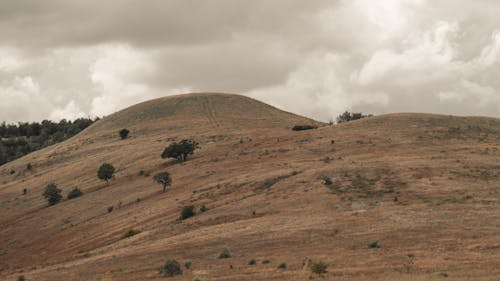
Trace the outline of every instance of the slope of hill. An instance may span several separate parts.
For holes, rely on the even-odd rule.
[[[0,168],[0,280],[16,280],[21,274],[30,280],[162,280],[158,270],[167,259],[192,260],[192,267],[173,280],[190,280],[197,276],[203,280],[297,280],[320,279],[307,268],[312,261],[324,261],[329,267],[322,280],[497,280],[500,276],[500,119],[472,118],[418,114],[395,114],[373,117],[334,126],[330,126],[279,110],[246,97],[218,94],[194,94],[163,98],[139,104],[104,118],[69,140],[25,156]],[[163,148],[171,142],[194,137],[202,146],[187,162],[177,163],[159,158]],[[84,192],[84,196],[48,207],[41,194],[48,182],[56,182],[66,195],[76,185]],[[104,162],[112,163],[117,169],[116,177],[108,186],[96,178],[97,167]],[[151,176],[160,171],[169,171],[174,183],[164,194]],[[198,215],[183,221],[178,220],[181,208],[187,205],[195,205]],[[316,124],[319,129],[296,132],[289,129],[296,124]],[[232,257],[227,259],[216,258],[224,246],[231,250]],[[131,130],[129,139],[121,140],[117,134],[122,127]],[[139,234],[123,240],[123,235],[130,229],[140,230]],[[287,262],[287,269],[276,269],[279,262]],[[31,171],[24,170],[28,162],[34,167]],[[380,248],[367,246],[377,240]],[[248,265],[249,259],[256,259],[257,265]],[[203,204],[208,208],[204,213],[198,211]],[[270,264],[261,264],[267,258]]]

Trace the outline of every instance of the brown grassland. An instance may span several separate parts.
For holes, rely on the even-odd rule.
[[[166,260],[193,261],[189,269],[183,268],[183,275],[168,280],[271,280],[500,280],[500,120],[492,118],[447,116],[424,114],[392,114],[372,117],[332,126],[282,111],[246,97],[224,94],[190,94],[163,98],[138,104],[104,118],[71,139],[30,154],[0,167],[0,280],[16,280],[22,275],[28,280],[165,280],[158,270]],[[191,137],[200,143],[200,148],[185,162],[180,163],[159,157],[169,143]],[[63,191],[63,201],[49,208],[42,195],[45,185],[54,181]],[[115,177],[108,185],[96,177],[98,167],[106,161],[117,168]],[[161,186],[153,181],[153,174],[167,170],[174,181],[164,194]],[[189,219],[178,221],[181,207],[194,204],[197,214]],[[309,265],[317,260],[328,264],[327,273],[319,275],[310,272]],[[296,124],[317,124],[318,129],[302,131],[290,130]],[[85,193],[80,197],[67,201],[66,194],[77,186]],[[122,141],[117,132],[124,127],[130,130],[130,137]],[[225,246],[233,257],[225,259],[216,258]],[[125,232],[133,229],[141,232],[124,240]],[[280,262],[286,262],[286,269],[277,269]],[[203,204],[208,208],[204,213],[198,210]],[[368,247],[376,240],[380,248]],[[256,265],[247,264],[250,259],[256,259]]]

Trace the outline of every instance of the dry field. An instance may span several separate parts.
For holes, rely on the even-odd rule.
[[[196,276],[203,280],[500,280],[500,119],[413,114],[392,114],[373,117],[332,126],[278,110],[255,100],[235,95],[213,94],[193,94],[163,98],[139,104],[104,118],[73,138],[29,155],[0,167],[0,280],[16,280],[22,275],[28,280],[193,280]],[[160,155],[168,143],[191,137],[199,142],[201,148],[184,163],[161,159]],[[192,266],[182,276],[166,279],[159,274],[159,268],[167,259],[192,260]],[[63,202],[49,208],[42,195],[45,185],[54,181],[63,191]],[[98,166],[107,161],[117,168],[116,178],[107,185],[96,177]],[[151,177],[162,170],[172,174],[173,183],[164,194]],[[187,205],[196,205],[197,215],[186,220],[178,220],[181,208]],[[328,265],[328,272],[319,276],[308,269],[311,262],[322,261]],[[85,195],[68,201],[65,195],[75,187],[79,187]],[[303,131],[291,131],[296,124],[316,124],[319,129]],[[118,131],[123,128],[130,129],[130,137],[124,141],[119,138]],[[233,256],[227,259],[216,258],[225,246]],[[131,229],[140,230],[139,234],[123,240],[123,235]],[[280,262],[286,262],[286,269],[277,269]],[[198,212],[201,205],[208,207],[206,212]],[[377,240],[380,248],[368,247]],[[256,259],[256,265],[248,265],[249,259]],[[32,171],[25,169],[29,162],[33,167]]]

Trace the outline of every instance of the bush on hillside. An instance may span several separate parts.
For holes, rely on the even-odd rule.
[[[322,274],[327,272],[327,266],[324,262],[320,261],[321,262],[316,262],[312,263],[310,267],[311,271],[312,272],[318,274]]]
[[[123,140],[127,138],[130,131],[128,129],[124,128],[125,129],[121,129],[119,132],[120,138]]]
[[[83,195],[82,191],[77,187],[74,188],[74,189],[69,192],[67,196],[68,200],[73,199],[79,197]]]
[[[182,275],[182,270],[181,266],[178,261],[174,260],[176,259],[170,259],[172,260],[167,260],[161,269],[161,273],[165,276],[172,277],[178,275]]]
[[[307,130],[316,129],[317,127],[318,126],[310,125],[296,125],[291,129],[294,131],[298,131]]]
[[[220,259],[230,258],[231,256],[231,254],[228,248],[224,247],[218,257]]]
[[[62,198],[61,191],[62,193],[62,190],[58,188],[56,184],[54,183],[49,183],[46,187],[44,191],[43,195],[47,200],[50,206],[51,205],[55,205],[55,204],[59,203]]]
[[[195,210],[194,212],[195,207],[192,205],[188,205],[190,206],[184,206],[181,212],[180,219],[183,220],[187,219],[194,216],[195,214]]]
[[[161,156],[163,159],[168,158],[174,158],[178,160],[179,161],[184,161],[187,159],[188,155],[192,155],[197,148],[199,148],[199,143],[193,140],[183,139],[183,140],[179,142],[180,143],[175,142],[171,144],[167,147],[164,150]]]

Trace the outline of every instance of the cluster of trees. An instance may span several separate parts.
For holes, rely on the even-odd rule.
[[[4,122],[0,124],[0,165],[21,157],[29,153],[45,147],[65,140],[75,135],[95,122],[98,118],[94,119],[86,118],[80,118],[73,121],[69,121],[64,119],[58,122],[44,120],[40,123],[36,122],[29,123],[7,124]]]
[[[360,113],[345,111],[345,112],[337,116],[336,121],[338,123],[342,123],[351,121],[367,117],[369,117],[374,116],[371,114],[365,115],[361,113]]]

